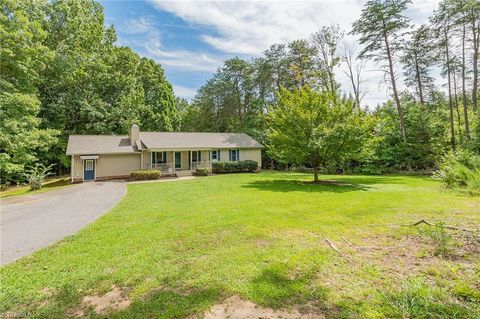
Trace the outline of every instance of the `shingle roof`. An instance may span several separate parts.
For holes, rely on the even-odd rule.
[[[100,154],[123,153],[133,153],[137,151],[137,146],[132,146],[128,136],[88,135],[70,135],[66,152],[67,155],[78,154]]]
[[[192,133],[180,132],[140,132],[140,139],[147,148],[162,149],[177,149],[200,148],[263,148],[263,145],[258,142],[246,134],[242,133],[214,133],[196,132]]]
[[[263,145],[256,141],[246,134],[242,133],[186,133],[180,132],[176,133],[166,132],[140,132],[140,142],[132,146],[128,136],[88,135],[71,135],[68,142],[66,155],[79,154],[101,154],[124,153],[132,153],[137,152],[140,148],[159,149],[178,149],[211,148],[263,148]]]

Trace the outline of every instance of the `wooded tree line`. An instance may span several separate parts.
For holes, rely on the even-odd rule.
[[[116,35],[113,27],[105,27],[103,8],[99,3],[89,0],[37,0],[0,0],[0,161],[2,182],[19,180],[24,169],[36,162],[57,163],[56,168],[60,173],[70,165],[65,153],[66,142],[70,134],[124,134],[133,122],[140,124],[144,130],[172,131],[179,128],[180,119],[171,85],[165,78],[164,70],[152,60],[140,57],[129,48],[114,45]]]
[[[428,23],[415,27],[405,13],[411,1],[405,0],[371,0],[366,3],[359,19],[353,24],[351,34],[359,37],[359,44],[347,43],[344,39],[345,33],[336,25],[324,27],[307,39],[301,39],[285,44],[273,44],[261,57],[249,60],[237,58],[229,59],[199,91],[190,105],[184,101],[182,108],[182,129],[208,131],[244,131],[267,145],[268,154],[281,162],[282,154],[276,154],[269,140],[269,114],[276,106],[280,107],[278,92],[283,88],[288,91],[294,91],[306,86],[317,92],[329,92],[335,95],[345,95],[335,75],[343,71],[351,84],[351,94],[342,98],[352,100],[352,112],[359,109],[366,115],[365,120],[374,121],[372,136],[365,141],[362,151],[340,159],[336,158],[332,170],[360,170],[370,172],[383,172],[416,169],[431,169],[436,159],[450,150],[465,148],[480,152],[480,112],[478,108],[478,62],[480,19],[480,2],[476,0],[443,0],[430,18]],[[370,59],[384,70],[384,80],[392,98],[380,106],[367,108],[361,103],[366,91],[364,80],[365,65]],[[402,81],[406,89],[399,89]]]
[[[351,34],[359,37],[359,44],[346,43],[345,32],[335,25],[323,27],[308,38],[271,46],[261,57],[249,60],[238,58],[229,59],[199,91],[193,101],[176,100],[162,68],[152,60],[140,57],[129,48],[115,45],[116,35],[113,27],[104,27],[103,6],[92,0],[0,0],[0,153],[1,181],[20,181],[24,169],[38,162],[55,163],[59,173],[68,171],[69,163],[64,151],[69,134],[125,134],[130,123],[137,122],[144,130],[177,131],[246,132],[267,146],[266,167],[294,164],[292,158],[275,144],[284,138],[275,133],[278,129],[297,134],[287,126],[318,125],[309,135],[311,142],[302,146],[317,150],[320,137],[330,134],[337,140],[325,139],[325,153],[315,157],[316,162],[332,170],[353,170],[376,173],[412,169],[431,169],[438,157],[453,149],[468,149],[480,153],[480,110],[478,106],[478,66],[480,35],[480,4],[478,0],[443,0],[426,25],[414,26],[404,13],[410,2],[406,0],[372,0],[367,2],[358,21],[353,24]],[[384,69],[384,79],[392,98],[381,105],[367,107],[362,101],[366,91],[364,76],[369,59]],[[305,100],[325,103],[302,118],[286,119],[302,113],[295,103]],[[360,144],[361,148],[345,147],[350,151],[341,153],[330,152],[337,141],[351,146]],[[337,76],[341,71],[345,74],[351,86],[347,89],[340,86]],[[344,138],[348,132],[363,139]]]

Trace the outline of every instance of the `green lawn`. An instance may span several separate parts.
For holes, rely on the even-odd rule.
[[[294,309],[301,312],[322,314],[327,318],[478,318],[480,314],[480,248],[479,233],[448,230],[451,240],[448,254],[436,257],[433,253],[436,247],[431,234],[436,228],[400,226],[425,219],[433,223],[442,221],[451,226],[474,229],[480,224],[480,199],[443,189],[438,183],[427,177],[383,176],[321,176],[339,183],[319,184],[303,183],[312,179],[311,175],[263,172],[259,174],[220,175],[179,182],[130,184],[127,195],[113,210],[91,226],[55,245],[1,269],[0,310],[42,318],[62,318],[78,309],[84,296],[106,293],[116,284],[132,302],[128,308],[109,313],[108,318],[202,318],[204,312],[228,297],[236,295],[264,307]],[[326,237],[340,250],[339,254],[326,243]]]
[[[32,191],[29,185],[17,186],[10,187],[5,190],[0,191],[0,198],[4,198],[12,196],[25,195],[41,193],[53,190],[70,185],[71,185],[70,177],[57,177],[53,178],[47,179],[40,190]]]

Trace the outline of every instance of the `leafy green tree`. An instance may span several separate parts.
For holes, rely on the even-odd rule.
[[[288,87],[295,88],[300,88],[306,85],[313,85],[316,78],[315,59],[317,53],[317,49],[305,39],[295,40],[288,44],[288,50],[289,48],[287,59],[289,67],[289,77],[288,77],[290,84]]]
[[[314,174],[314,182],[319,182],[318,175],[320,167],[325,167],[329,164],[342,161],[360,150],[364,142],[370,135],[372,122],[361,112],[353,111],[353,100],[343,100],[329,92],[317,92],[306,87],[301,89],[290,92],[285,89],[280,90],[278,103],[267,116],[269,130],[267,134],[268,138],[268,153],[274,158],[281,162],[300,165],[307,164],[312,167]]]
[[[144,109],[140,115],[140,120],[142,127],[148,130],[161,131],[171,131],[178,130],[181,124],[181,120],[180,111],[176,105],[171,84],[165,78],[164,70],[156,63],[152,59],[142,58],[139,62],[139,75],[142,89],[144,93],[143,99]]]
[[[408,140],[406,145],[402,143],[401,133],[397,130],[399,121],[394,104],[390,101],[376,108],[373,114],[378,122],[375,131],[376,142],[372,145],[373,148],[371,160],[367,161],[377,168],[379,172],[393,172],[405,170],[415,170],[430,169],[433,167],[435,158],[444,153],[448,147],[447,135],[448,133],[448,113],[445,107],[447,103],[444,97],[436,97],[431,103],[440,106],[437,108],[427,108],[416,102],[412,95],[404,94],[401,98],[402,105],[405,105],[405,118],[408,129]]]
[[[386,63],[385,67],[386,71],[390,78],[390,83],[399,118],[400,127],[403,143],[407,144],[407,136],[403,111],[400,101],[397,85],[397,80],[394,68],[395,56],[400,51],[401,45],[401,38],[403,30],[409,26],[409,20],[404,13],[411,0],[369,0],[365,5],[360,18],[354,22],[352,33],[360,35],[359,43],[365,46],[359,56],[367,59],[371,59],[378,63]]]
[[[48,35],[45,42],[54,54],[53,58],[42,73],[44,80],[39,89],[42,106],[40,115],[44,119],[43,127],[59,129],[62,133],[54,151],[45,155],[53,162],[59,162],[68,168],[69,160],[64,154],[67,139],[70,134],[124,134],[133,121],[148,130],[169,131],[177,130],[180,125],[180,116],[176,108],[173,89],[166,79],[163,69],[152,60],[140,57],[129,48],[114,46],[116,38],[114,27],[104,27],[103,6],[92,0],[55,0],[49,5],[48,16],[46,24]]]
[[[37,152],[48,149],[55,141],[56,131],[40,129],[41,121],[38,117],[40,106],[37,87],[42,81],[41,72],[50,61],[51,55],[47,47],[43,45],[47,35],[42,26],[45,17],[42,11],[47,2],[35,2],[4,0],[0,6],[0,108],[0,179],[2,183],[20,179],[25,166],[38,160]]]

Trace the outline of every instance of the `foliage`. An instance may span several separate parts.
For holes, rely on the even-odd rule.
[[[470,318],[471,314],[471,310],[466,309],[451,300],[451,294],[446,288],[434,287],[422,277],[412,278],[403,283],[400,290],[391,292],[384,297],[387,304],[385,315],[386,318]]]
[[[258,168],[258,162],[251,160],[244,160],[246,161],[242,161],[230,162],[224,161],[212,162],[212,172],[217,173],[221,173],[244,172],[255,172]]]
[[[194,175],[199,176],[208,176],[209,172],[210,172],[209,168],[197,168],[194,173]]]
[[[159,170],[137,170],[139,171],[135,171],[131,172],[130,177],[133,180],[153,180],[157,179],[161,177],[161,171]]]
[[[47,34],[42,28],[43,9],[47,3],[40,1],[36,2],[5,0],[0,7],[0,36],[2,43],[0,47],[0,180],[2,184],[14,180],[19,181],[26,166],[38,160],[38,152],[46,150],[57,141],[55,137],[59,131],[41,128],[42,121],[38,117],[41,105],[38,95],[37,87],[42,81],[41,73],[50,61],[51,57],[49,50],[44,44]]]
[[[279,103],[270,112],[268,116],[269,131],[268,133],[269,147],[268,151],[271,156],[281,162],[301,165],[306,162],[314,169],[314,181],[318,181],[318,169],[326,166],[330,163],[341,162],[350,157],[361,150],[365,140],[369,137],[372,129],[370,118],[355,108],[351,100],[342,100],[338,96],[325,92],[315,92],[308,88],[304,88],[290,92],[284,89],[279,93]]]
[[[444,185],[451,188],[456,187],[466,188],[468,190],[474,193],[480,193],[480,156],[470,151],[462,150],[461,151],[451,152],[444,156],[438,163],[438,168],[433,177],[443,182]]]
[[[427,237],[431,239],[434,246],[433,254],[436,256],[441,256],[446,257],[452,252],[453,248],[453,239],[451,235],[447,231],[443,222],[439,222],[432,226],[426,226],[419,229],[420,234]]]
[[[432,67],[435,63],[435,46],[432,42],[432,32],[427,25],[422,25],[411,33],[411,40],[404,44],[401,60],[404,70],[405,83],[408,87],[412,88],[419,99],[420,104],[423,105],[432,98],[432,92],[434,89],[434,80],[430,73]]]
[[[36,164],[35,166],[25,171],[24,175],[26,179],[29,184],[32,191],[39,190],[42,186],[48,176],[52,174],[51,171],[53,167],[56,164],[52,164],[48,166],[46,166],[42,164]]]
[[[52,177],[46,179],[42,185],[41,189],[36,191],[36,193],[52,191],[61,188],[72,185],[70,177]],[[18,185],[7,187],[10,186],[6,183],[4,189],[0,188],[0,198],[15,196],[27,195],[31,193],[30,187],[26,185]]]
[[[116,38],[114,27],[105,27],[103,8],[101,4],[93,0],[22,1],[4,0],[0,9],[0,34],[3,42],[0,48],[0,107],[0,137],[2,182],[10,181],[19,182],[25,166],[39,160],[44,163],[57,163],[59,172],[70,165],[69,158],[64,154],[69,134],[124,134],[133,122],[138,123],[145,130],[173,131],[180,127],[180,114],[177,109],[172,87],[166,79],[162,67],[150,59],[142,58],[130,49],[114,45]]]
[[[383,172],[392,172],[406,170],[414,171],[412,170],[426,171],[431,170],[435,164],[435,159],[440,154],[444,153],[448,141],[446,138],[448,128],[447,123],[448,116],[443,108],[429,109],[416,102],[410,95],[403,95],[401,100],[404,107],[408,136],[406,145],[403,144],[401,135],[398,130],[399,120],[394,106],[390,103],[377,107],[374,113],[377,123],[375,130],[375,140],[370,140],[369,151],[364,160],[374,168]],[[437,99],[438,105],[445,105],[445,101],[441,99]]]

